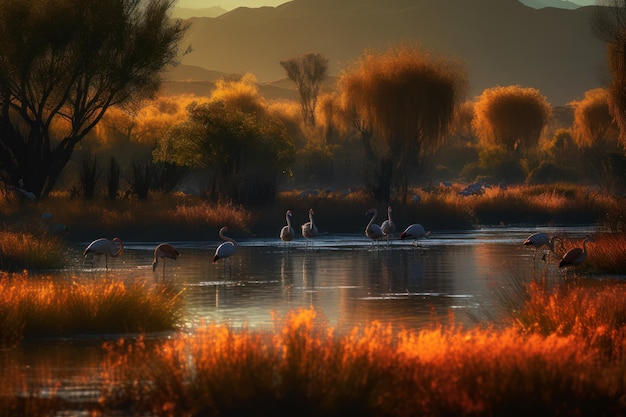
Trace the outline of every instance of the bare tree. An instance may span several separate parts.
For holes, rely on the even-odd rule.
[[[328,59],[318,53],[307,53],[298,57],[280,61],[280,65],[285,69],[288,78],[296,84],[299,94],[302,117],[305,125],[315,126],[315,112],[319,93],[322,82],[328,77]]]
[[[123,104],[137,98],[151,95],[159,88],[161,71],[166,65],[175,61],[179,54],[178,45],[188,25],[170,18],[169,12],[175,0],[3,0],[0,9],[0,124],[0,177],[12,184],[23,178],[24,187],[38,196],[45,196],[50,192],[77,145],[96,125],[111,106]]]
[[[340,77],[339,86],[345,111],[352,118],[354,125],[360,133],[366,156],[369,161],[366,180],[372,196],[382,201],[390,201],[392,183],[399,182],[405,199],[408,185],[408,174],[422,169],[422,157],[442,144],[456,112],[466,93],[468,85],[465,71],[462,65],[448,58],[411,46],[390,47],[385,53],[367,52],[355,63],[353,68],[344,72]]]

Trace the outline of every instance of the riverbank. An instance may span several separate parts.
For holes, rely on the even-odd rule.
[[[387,217],[387,205],[367,198],[363,192],[347,190],[302,190],[279,192],[274,204],[248,207],[208,202],[199,197],[176,194],[151,194],[147,201],[133,200],[79,200],[60,193],[41,201],[3,202],[0,206],[0,221],[7,229],[40,233],[53,230],[63,238],[72,241],[90,241],[99,237],[117,237],[130,241],[191,241],[215,239],[220,226],[229,226],[236,237],[277,237],[284,223],[286,210],[293,210],[293,228],[299,233],[299,226],[308,221],[308,208],[314,208],[316,223],[320,231],[326,233],[361,233],[370,219],[365,214],[369,208],[376,208],[378,212],[376,223],[380,224]],[[428,230],[468,230],[481,225],[526,225],[530,226],[553,225],[601,224],[610,230],[621,230],[623,198],[607,194],[594,188],[562,184],[497,188],[483,188],[476,194],[464,195],[462,185],[432,187],[428,190],[413,189],[407,202],[397,201],[391,204],[398,233],[410,224],[420,223]],[[42,213],[50,213],[49,219],[41,220]]]

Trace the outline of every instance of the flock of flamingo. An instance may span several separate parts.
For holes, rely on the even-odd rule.
[[[388,241],[393,238],[396,228],[395,224],[392,219],[392,209],[390,205],[387,209],[387,218],[379,225],[375,223],[378,212],[375,208],[369,209],[365,214],[371,217],[365,229],[365,235],[373,241],[384,239]],[[116,237],[111,240],[104,238],[97,239],[89,244],[83,252],[83,258],[90,254],[105,256],[105,266],[108,270],[108,257],[116,257],[122,254],[124,249],[123,241]],[[558,236],[549,237],[546,233],[540,232],[531,235],[523,241],[522,245],[536,249],[532,260],[536,259],[538,249],[545,247],[554,254],[556,242],[563,243]],[[559,268],[578,266],[584,262],[587,256],[586,243],[595,241],[589,236],[582,242],[582,248],[576,247],[569,250],[559,259]],[[229,227],[222,227],[217,235],[224,241],[216,249],[212,259],[214,263],[221,259],[227,259],[235,253],[237,246],[237,242],[224,234],[229,231]],[[155,248],[152,266],[155,271],[161,259],[169,259],[176,260],[180,254],[176,248],[168,243],[161,243]],[[415,223],[408,226],[400,235],[400,239],[412,239],[416,243],[419,238],[429,238],[432,234],[420,224]],[[318,235],[318,229],[314,221],[314,211],[311,207],[308,212],[309,221],[301,225],[301,235],[309,241]],[[287,210],[285,216],[287,224],[280,229],[279,238],[284,242],[292,241],[296,235],[291,222],[293,214],[291,210]],[[546,256],[544,252],[542,259],[545,261]],[[163,260],[163,270],[165,265]]]

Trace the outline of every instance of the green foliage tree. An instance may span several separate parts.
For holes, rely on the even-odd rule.
[[[0,9],[0,127],[0,179],[15,184],[22,179],[25,188],[39,196],[45,196],[51,191],[77,145],[94,127],[110,107],[153,94],[159,86],[161,71],[166,65],[175,61],[179,53],[178,44],[188,25],[170,18],[169,13],[174,0],[3,0]]]
[[[344,110],[359,133],[368,163],[365,168],[366,182],[372,196],[380,201],[390,201],[393,183],[399,184],[406,200],[409,174],[420,170],[424,156],[441,145],[448,131],[456,110],[462,102],[468,86],[465,70],[459,63],[443,56],[439,56],[412,45],[403,45],[390,48],[383,53],[368,51],[359,58],[352,67],[342,73],[338,82]]]
[[[188,107],[188,119],[172,127],[158,142],[153,155],[156,161],[171,162],[178,165],[209,170],[213,176],[209,193],[215,197],[219,197],[238,203],[263,203],[272,201],[275,197],[277,181],[284,171],[288,170],[295,153],[295,146],[282,123],[262,112],[244,112],[218,93],[219,97],[202,104],[194,103]]]
[[[285,69],[287,77],[296,84],[299,94],[302,117],[305,125],[315,126],[315,115],[317,100],[322,82],[328,77],[328,59],[319,53],[307,53],[298,57],[280,61],[280,65]]]

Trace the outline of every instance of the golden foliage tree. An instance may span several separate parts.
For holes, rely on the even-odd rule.
[[[602,88],[598,88],[586,91],[582,100],[569,102],[574,111],[573,138],[576,144],[580,147],[586,148],[597,147],[615,150],[618,138],[618,127],[614,119],[611,114],[609,103],[609,93],[607,89]]]
[[[392,184],[399,184],[406,199],[409,173],[418,171],[422,166],[422,159],[425,154],[441,145],[447,133],[457,108],[463,100],[468,86],[465,69],[461,64],[445,56],[436,54],[413,45],[401,45],[390,48],[384,52],[367,51],[348,69],[342,73],[338,82],[344,109],[360,133],[364,150],[369,162],[367,183],[373,197],[382,201],[390,201]]]
[[[586,162],[586,172],[593,180],[603,180],[607,173],[607,163],[617,160],[610,155],[619,154],[623,155],[623,149],[620,143],[618,125],[612,115],[610,108],[610,95],[609,90],[602,88],[597,88],[586,91],[582,100],[574,101],[568,104],[574,109],[573,138],[576,145],[583,150],[582,154]]]
[[[475,103],[474,110],[473,129],[483,145],[488,146],[493,145],[503,147],[506,151],[525,150],[537,144],[546,125],[551,115],[551,107],[546,98],[537,89],[514,86],[496,87],[484,90]]]

